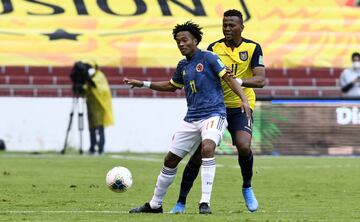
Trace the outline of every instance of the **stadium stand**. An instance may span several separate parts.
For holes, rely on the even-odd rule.
[[[267,84],[263,89],[255,89],[259,98],[272,97],[312,97],[316,98],[327,97],[341,97],[338,79],[342,69],[340,68],[309,68],[305,67],[288,69],[269,68],[266,70]],[[14,66],[2,66],[0,74],[0,96],[17,96],[40,97],[67,97],[71,96],[71,83],[69,75],[72,67],[50,67]],[[170,79],[175,68],[167,68],[109,67],[100,67],[106,75],[111,86],[114,97],[124,97],[175,98],[184,96],[184,92],[180,91],[175,93],[157,92],[144,89],[133,90],[128,87],[123,85],[122,81],[124,77],[141,79],[151,81],[161,81]]]

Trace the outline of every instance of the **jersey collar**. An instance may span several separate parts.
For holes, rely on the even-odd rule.
[[[186,57],[188,58],[186,58],[188,62],[189,61],[193,60],[201,56],[201,50],[197,48],[195,52],[191,58]]]

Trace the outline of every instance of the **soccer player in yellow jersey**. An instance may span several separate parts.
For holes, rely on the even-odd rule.
[[[252,111],[254,111],[256,97],[253,88],[262,88],[265,84],[265,68],[263,62],[263,57],[262,50],[259,44],[255,42],[242,37],[242,33],[244,26],[241,12],[233,9],[225,12],[223,18],[223,30],[224,38],[217,41],[209,45],[208,50],[212,51],[218,55],[224,64],[232,70],[234,76],[243,87],[243,90],[247,98]],[[227,110],[228,129],[231,134],[233,143],[236,147],[238,151],[238,162],[240,166],[243,179],[242,192],[246,206],[251,213],[258,209],[258,204],[251,185],[251,181],[253,173],[253,155],[250,147],[251,143],[253,116],[250,121],[246,118],[246,114],[242,112],[239,105],[242,100],[222,81],[222,85],[224,92],[224,99]],[[185,210],[186,198],[198,174],[201,163],[200,152],[196,152],[189,161],[184,170],[180,190],[179,198],[176,204],[170,213],[184,213]]]

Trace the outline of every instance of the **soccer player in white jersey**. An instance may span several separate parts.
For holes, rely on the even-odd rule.
[[[202,193],[199,205],[199,214],[211,214],[210,201],[212,187],[215,175],[216,164],[214,156],[215,148],[219,143],[227,126],[226,115],[226,111],[221,83],[222,78],[229,86],[242,100],[241,107],[250,119],[251,113],[248,101],[239,83],[230,74],[221,61],[213,52],[199,50],[197,46],[202,39],[202,32],[200,26],[189,21],[185,23],[176,25],[173,31],[173,36],[182,55],[186,57],[178,63],[176,70],[170,81],[151,82],[132,79],[124,79],[124,83],[133,87],[144,87],[159,91],[173,91],[184,88],[185,90],[188,109],[183,122],[178,131],[174,135],[171,145],[170,150],[165,157],[164,165],[158,177],[152,199],[148,202],[141,206],[130,210],[130,213],[163,213],[162,202],[168,188],[175,179],[178,164],[188,153],[192,154],[201,143],[201,157],[202,161],[201,168],[201,183]]]

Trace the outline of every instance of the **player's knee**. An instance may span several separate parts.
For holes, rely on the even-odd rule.
[[[214,153],[216,145],[214,141],[207,139],[205,139],[202,144],[201,155],[202,158],[210,158],[214,156]]]
[[[236,147],[237,149],[239,154],[242,155],[248,155],[246,154],[250,153],[250,141],[242,140],[243,141],[239,141],[236,143]]]
[[[170,151],[165,157],[164,160],[164,166],[171,168],[173,168],[177,167],[178,163],[180,162],[182,158],[177,156],[176,155],[171,153]]]

